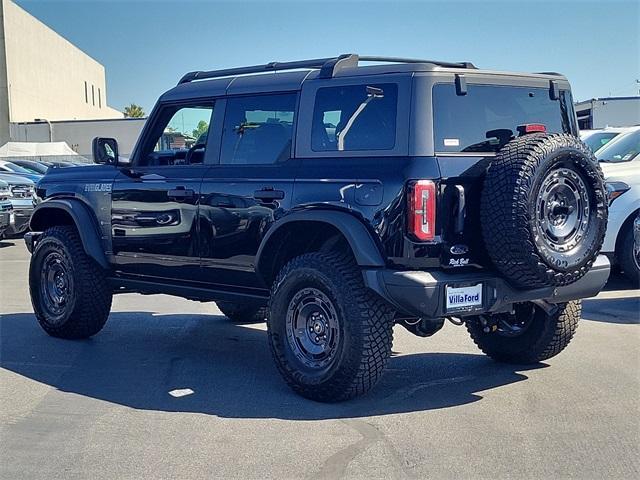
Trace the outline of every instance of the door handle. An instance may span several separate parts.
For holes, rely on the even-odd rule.
[[[179,186],[174,189],[168,190],[167,194],[168,198],[178,200],[184,200],[191,199],[195,197],[195,191],[192,189],[187,189],[183,186]]]
[[[272,188],[262,188],[264,189],[254,191],[254,198],[266,202],[271,202],[277,200],[282,200],[285,196],[285,192],[281,190],[276,190]]]

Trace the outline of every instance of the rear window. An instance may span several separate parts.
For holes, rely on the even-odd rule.
[[[454,84],[437,84],[433,88],[434,132],[435,152],[496,152],[509,141],[518,135],[517,126],[527,124],[544,124],[548,133],[571,133],[575,132],[573,107],[570,92],[560,91],[560,100],[551,100],[549,88],[537,88],[506,86],[468,85],[467,95],[457,95]]]
[[[297,98],[296,94],[289,93],[229,98],[227,102],[223,131],[220,164],[272,164],[285,161],[290,158],[295,107]]]
[[[327,151],[392,150],[395,145],[398,88],[396,84],[386,83],[384,84],[373,84],[330,87],[318,89],[315,101],[312,126],[312,151]]]

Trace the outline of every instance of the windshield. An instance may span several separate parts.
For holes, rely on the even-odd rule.
[[[610,141],[620,133],[614,132],[597,132],[590,135],[582,140],[593,152],[595,152],[602,148]]]
[[[596,153],[597,159],[602,162],[609,162],[614,163],[630,161],[636,157],[640,151],[640,129],[620,137],[603,148]]]
[[[495,152],[518,135],[518,126],[528,124],[543,124],[547,132],[560,133],[576,133],[575,118],[570,91],[560,91],[560,100],[552,100],[548,88],[483,85],[468,85],[466,95],[458,95],[454,84],[436,84],[433,88],[434,131],[435,151],[440,152]]]
[[[7,162],[3,164],[2,165],[3,169],[14,173],[25,174],[32,174],[32,172],[11,162]]]

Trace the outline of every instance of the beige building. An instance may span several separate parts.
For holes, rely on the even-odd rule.
[[[49,121],[72,120],[88,120],[122,118],[122,113],[108,106],[104,67],[54,31],[9,0],[0,0],[0,146],[10,140],[10,123],[31,122],[37,119],[45,119]]]

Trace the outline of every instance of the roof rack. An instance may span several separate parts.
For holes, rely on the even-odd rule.
[[[360,56],[356,54],[344,54],[336,57],[322,58],[288,62],[271,62],[266,64],[244,67],[207,71],[190,71],[181,78],[178,84],[187,83],[198,80],[258,73],[303,69],[320,69],[320,78],[332,78],[340,69],[357,67],[359,61],[370,62],[399,63],[425,63],[448,68],[477,69],[471,62],[445,62],[430,60],[376,56]]]

